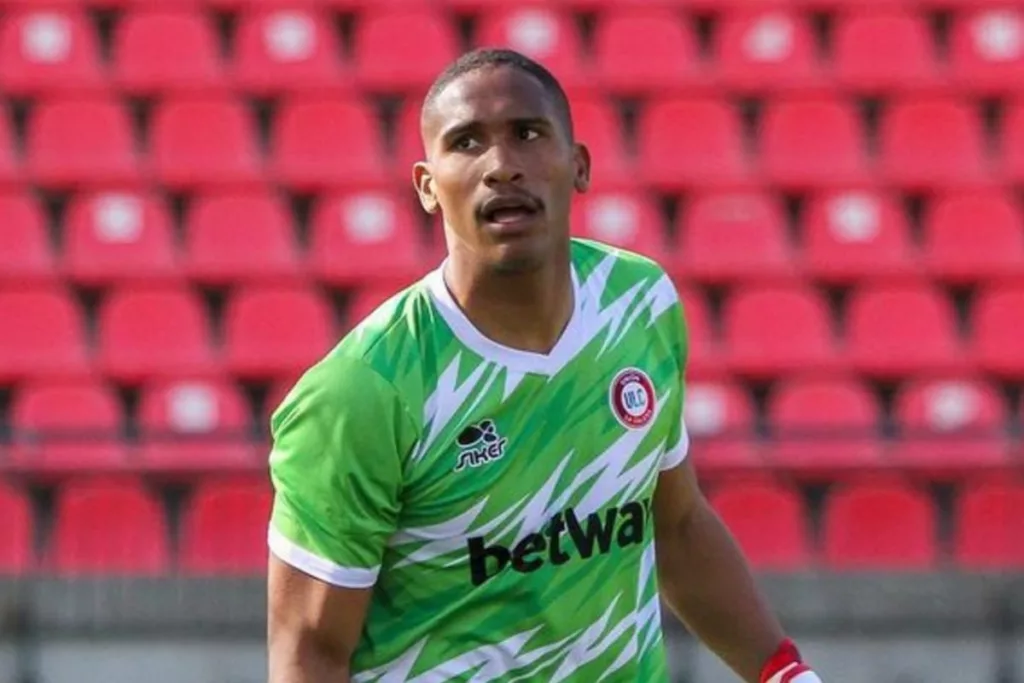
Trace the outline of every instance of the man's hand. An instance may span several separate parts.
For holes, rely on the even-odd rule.
[[[760,683],[822,683],[821,679],[803,662],[801,656],[794,643],[787,638],[763,667]]]
[[[360,636],[372,589],[348,589],[329,585],[303,573],[271,555],[269,570],[268,594],[269,604],[268,631],[269,683],[350,683],[349,662]]]

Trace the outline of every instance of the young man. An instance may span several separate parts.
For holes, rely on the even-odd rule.
[[[688,439],[681,419],[687,346],[682,310],[671,282],[657,265],[638,256],[568,236],[571,196],[588,188],[591,162],[585,146],[575,143],[567,97],[548,71],[510,51],[478,51],[464,56],[441,75],[425,100],[421,122],[427,160],[415,166],[414,182],[424,209],[443,214],[449,258],[437,270],[378,309],[300,380],[274,416],[271,467],[276,497],[270,530],[269,655],[270,683],[558,683],[662,683],[668,680],[661,634],[660,598],[747,683],[818,683],[764,604],[730,535],[703,499],[687,457]]]

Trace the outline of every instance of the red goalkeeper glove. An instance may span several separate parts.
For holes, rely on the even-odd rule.
[[[761,673],[760,683],[822,683],[821,679],[804,663],[798,650],[791,640],[787,639],[780,646],[764,666]]]

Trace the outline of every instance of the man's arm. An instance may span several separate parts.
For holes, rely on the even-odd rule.
[[[666,603],[693,633],[747,683],[762,683],[771,661],[776,657],[785,639],[784,631],[759,593],[745,560],[730,533],[701,493],[694,471],[687,460],[681,464],[662,472],[658,481],[654,500],[658,573],[662,596]],[[788,661],[780,664],[797,673]],[[791,680],[781,676],[777,680]]]
[[[314,578],[285,563],[272,554],[269,563],[268,598],[268,647],[270,683],[350,683],[349,662],[359,640],[372,589],[355,589],[336,587]]]

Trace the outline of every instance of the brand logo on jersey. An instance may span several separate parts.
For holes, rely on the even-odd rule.
[[[642,543],[651,509],[651,499],[643,499],[590,514],[581,521],[571,507],[552,516],[539,532],[527,534],[512,548],[499,544],[487,545],[485,537],[471,537],[467,539],[471,579],[474,586],[480,586],[509,567],[520,573],[532,573],[548,563],[557,566],[562,565],[573,559],[571,552],[574,548],[579,558],[585,560],[597,555],[607,555],[615,546],[622,548]]]
[[[461,452],[454,470],[458,472],[468,467],[475,468],[500,459],[504,454],[508,439],[499,435],[493,420],[487,419],[477,424],[465,428],[456,440]]]
[[[656,399],[653,384],[647,374],[638,369],[629,368],[619,372],[612,381],[609,391],[609,399],[612,410],[619,422],[628,428],[633,429],[645,426],[653,417]]]

